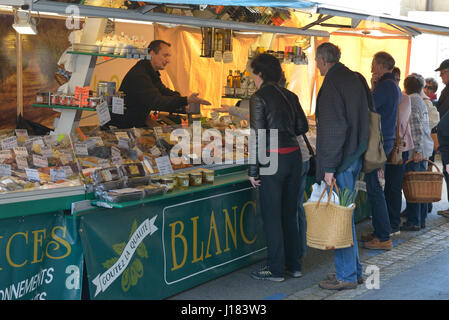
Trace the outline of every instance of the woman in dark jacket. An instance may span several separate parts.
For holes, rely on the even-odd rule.
[[[302,165],[301,153],[296,137],[308,131],[308,123],[297,96],[290,91],[277,85],[283,73],[279,61],[274,56],[267,54],[260,54],[251,62],[252,74],[258,91],[250,98],[250,123],[252,132],[249,173],[249,180],[255,188],[259,187],[260,197],[260,206],[267,244],[267,265],[251,274],[253,278],[261,280],[283,281],[285,272],[294,277],[301,277],[300,237],[297,221],[297,203]]]

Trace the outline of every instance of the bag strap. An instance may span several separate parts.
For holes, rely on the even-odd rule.
[[[335,187],[339,195],[339,190],[336,181],[335,177],[332,181],[330,188],[330,190],[328,194],[328,200],[326,206],[329,206],[330,200],[333,194],[333,188]],[[323,197],[328,188],[327,189],[327,185],[326,188],[324,188],[322,193],[317,203],[316,208],[318,208],[320,204],[321,200]]]

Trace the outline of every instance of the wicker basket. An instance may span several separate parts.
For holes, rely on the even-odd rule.
[[[430,165],[436,167],[438,172],[427,171],[419,172],[405,172],[403,179],[403,189],[406,200],[410,203],[426,203],[437,202],[441,200],[442,190],[442,185],[444,176],[436,164],[430,160],[426,160]],[[407,164],[413,160],[409,160],[405,163]]]
[[[323,250],[338,249],[353,246],[352,217],[355,206],[349,207],[345,207],[330,203],[330,195],[327,203],[321,203],[321,200],[326,190],[325,188],[318,202],[310,202],[304,203],[304,207],[306,216],[307,227],[306,234],[307,246]],[[332,194],[332,190],[335,183],[332,183],[330,194]]]

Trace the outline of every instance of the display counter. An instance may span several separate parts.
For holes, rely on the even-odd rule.
[[[162,196],[157,196],[137,201],[118,203],[109,203],[94,200],[93,204],[101,207],[75,213],[81,222],[79,231],[85,255],[90,296],[93,299],[160,299],[165,298],[265,258],[265,241],[262,222],[257,206],[257,194],[248,181],[246,166],[217,170],[214,184],[192,187],[187,190],[174,191]]]

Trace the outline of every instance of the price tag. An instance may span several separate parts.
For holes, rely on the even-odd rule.
[[[169,156],[164,156],[155,159],[159,172],[161,175],[165,175],[170,174],[174,172],[170,161]]]
[[[98,161],[98,166],[102,168],[106,168],[110,167],[110,165],[109,160],[105,159],[102,159]]]
[[[27,168],[25,169],[26,171],[27,179],[31,181],[36,181],[40,182],[40,178],[39,173],[37,169],[31,169]]]
[[[154,173],[154,169],[152,167],[151,162],[152,164],[152,159],[147,156],[144,156],[144,158],[143,163],[149,173],[149,174],[153,174]]]
[[[51,147],[46,146],[41,148],[41,152],[44,157],[49,158],[54,156],[53,151]]]
[[[37,155],[33,155],[33,162],[34,166],[44,168],[44,167],[48,167],[48,159],[45,157]]]
[[[75,100],[78,106],[85,107],[88,105],[89,91],[89,86],[84,87],[80,87],[76,86],[75,89],[75,95],[74,93]]]
[[[28,156],[28,152],[26,147],[20,147],[16,146],[18,147],[14,147],[14,149],[13,149],[16,156],[17,157],[26,157]]]
[[[97,106],[96,110],[100,125],[102,126],[107,123],[111,120],[111,118],[107,102],[105,101],[98,106]]]
[[[3,150],[1,151],[0,152],[0,160],[10,159],[12,158],[12,154],[10,150]]]
[[[62,169],[50,169],[50,177],[51,181],[56,182],[62,180],[66,180],[67,178],[66,174],[66,170]]]
[[[113,97],[112,100],[112,113],[123,115],[124,113],[124,99],[119,97]]]
[[[60,155],[60,159],[63,165],[65,165],[74,160],[73,159],[73,158],[71,153],[66,151],[67,152],[61,152]]]
[[[222,58],[224,63],[232,63],[233,61],[233,55],[232,51],[225,51]]]
[[[0,176],[11,176],[11,165],[7,164],[0,164]]]
[[[25,157],[18,157],[20,156],[16,157],[16,161],[18,168],[19,169],[23,170],[29,167],[27,158]]]
[[[112,146],[111,149],[111,154],[112,158],[117,157],[121,157],[121,153],[120,149],[114,146]]]
[[[129,139],[128,133],[127,132],[117,131],[119,132],[115,132],[115,135],[118,141],[120,138]]]
[[[74,148],[75,146],[75,152],[77,155],[88,156],[88,151],[87,144],[83,143],[75,143]]]
[[[151,155],[153,155],[155,157],[159,157],[161,154],[162,156],[162,154],[158,147],[157,146],[153,146],[150,150]]]
[[[62,166],[64,167],[60,167],[65,170],[66,174],[66,177],[69,177],[73,175],[74,174],[72,168],[69,166]]]
[[[119,139],[118,146],[119,148],[124,149],[129,149],[129,139],[127,139],[120,137]]]
[[[122,157],[120,156],[113,156],[112,159],[113,164],[117,166],[120,165],[124,164],[123,163]]]
[[[2,149],[4,150],[8,150],[13,149],[13,148],[18,146],[17,139],[17,137],[15,136],[10,137],[6,138],[1,141]]]

